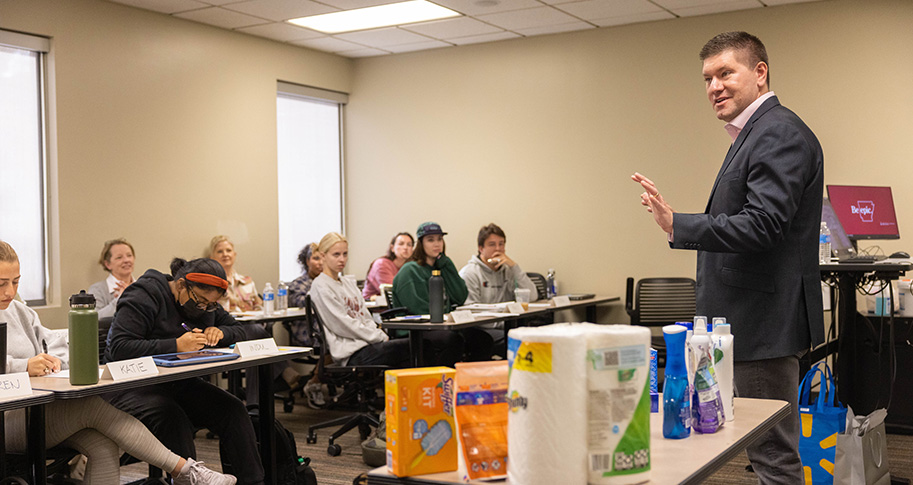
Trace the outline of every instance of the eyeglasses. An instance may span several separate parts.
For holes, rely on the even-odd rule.
[[[191,298],[195,302],[198,309],[203,310],[207,312],[213,312],[221,305],[217,302],[212,302],[200,301],[201,299],[196,295],[191,286],[187,285],[187,288]]]

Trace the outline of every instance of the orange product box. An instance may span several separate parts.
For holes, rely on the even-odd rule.
[[[397,476],[408,476],[457,470],[457,443],[454,419],[454,382],[455,370],[447,367],[429,367],[385,371],[385,383],[387,442],[387,466],[390,472]]]

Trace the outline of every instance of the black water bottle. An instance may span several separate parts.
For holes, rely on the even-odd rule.
[[[439,270],[433,270],[431,278],[429,280],[429,310],[431,323],[443,323],[444,307],[444,282]]]

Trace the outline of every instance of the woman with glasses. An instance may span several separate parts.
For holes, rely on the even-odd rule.
[[[213,259],[203,258],[188,261],[176,257],[171,264],[171,276],[151,268],[126,289],[121,296],[108,337],[104,360],[109,362],[159,354],[200,350],[207,345],[223,347],[248,338],[247,329],[236,322],[218,302],[228,287],[223,267]],[[264,473],[260,461],[253,427],[243,402],[228,392],[199,378],[183,380],[128,390],[109,397],[111,403],[141,420],[161,442],[181,456],[196,456],[193,438],[195,428],[205,427],[220,437],[223,462],[232,463],[240,484],[256,484],[264,482]]]

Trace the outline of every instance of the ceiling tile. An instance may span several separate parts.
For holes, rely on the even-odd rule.
[[[400,29],[394,27],[386,28],[347,33],[334,35],[333,37],[344,40],[372,47],[384,47],[396,45],[423,42],[429,40],[427,37]]]
[[[704,15],[739,10],[758,8],[764,7],[755,0],[740,0],[738,1],[732,1],[724,3],[717,3],[690,7],[671,9],[674,14],[683,17]]]
[[[816,1],[821,1],[819,0],[764,0],[764,3],[769,6],[789,4],[798,3],[804,3]]]
[[[708,5],[730,3],[740,1],[738,0],[651,0],[656,4],[662,7],[670,10],[703,6]],[[758,7],[763,5],[757,0],[753,0]]]
[[[662,9],[651,3],[641,0],[587,0],[570,3],[564,3],[553,7],[571,14],[584,20],[631,16],[652,13],[661,12]]]
[[[322,38],[294,41],[290,42],[293,44],[330,52],[334,52],[361,49],[367,46],[365,46],[346,41],[341,39],[337,39],[332,37],[322,37]]]
[[[337,9],[308,0],[251,0],[238,3],[235,3],[222,7],[230,10],[276,21],[282,21],[302,17],[338,11]]]
[[[395,53],[400,53],[447,47],[451,47],[454,45],[450,43],[434,40],[424,42],[385,47],[386,49]]]
[[[660,12],[622,17],[614,17],[603,19],[593,19],[588,21],[600,27],[616,26],[644,22],[677,18],[672,14],[665,11]]]
[[[176,17],[182,18],[212,25],[223,28],[232,29],[268,23],[266,20],[227,10],[217,7],[211,7],[203,9],[180,13],[173,15]]]
[[[520,35],[510,32],[499,32],[501,33],[487,34],[452,39],[448,39],[448,41],[458,45],[464,45],[497,41],[521,37]]]
[[[214,6],[219,6],[234,3],[239,3],[239,0],[198,0]],[[150,0],[153,1],[158,1],[156,0]]]
[[[325,35],[318,32],[307,29],[301,28],[282,22],[275,23],[236,29],[237,31],[268,38],[279,41],[285,42],[293,40],[301,40],[322,37]]]
[[[438,39],[447,39],[452,38],[501,32],[504,30],[468,17],[459,17],[461,18],[449,19],[406,25],[400,28],[421,34]]]
[[[351,58],[370,57],[390,54],[390,52],[383,50],[371,48],[362,48],[362,49],[339,51],[334,53],[342,56]]]
[[[196,9],[205,8],[209,4],[194,0],[110,0],[117,3],[168,14]]]
[[[319,3],[325,4],[342,10],[349,10],[393,3],[399,0],[319,0]]]
[[[583,30],[595,28],[595,26],[586,22],[579,21],[572,23],[531,28],[527,29],[519,29],[514,31],[525,36],[532,36],[557,33]]]
[[[475,16],[505,11],[527,9],[540,6],[543,4],[535,0],[435,0],[434,3],[438,4],[457,11],[466,15]]]
[[[480,20],[503,28],[507,30],[513,30],[571,23],[579,20],[552,7],[542,6],[542,7],[478,16]]]

